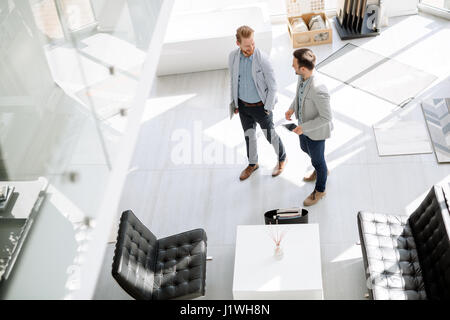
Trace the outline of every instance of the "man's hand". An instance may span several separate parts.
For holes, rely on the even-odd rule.
[[[294,114],[294,110],[288,109],[290,110],[286,111],[285,116],[286,120],[291,120],[291,116]]]
[[[239,112],[238,108],[235,108],[234,110],[234,114],[238,114]]]
[[[293,131],[295,133],[299,135],[302,135],[303,133],[302,128],[301,126],[297,126]]]

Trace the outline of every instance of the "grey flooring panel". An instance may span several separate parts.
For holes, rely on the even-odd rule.
[[[382,55],[352,44],[348,42],[344,47],[335,52],[317,66],[317,70],[326,75],[397,105],[402,105],[410,101],[418,94],[429,86],[437,77],[424,71]]]
[[[361,247],[355,243],[330,244],[321,245],[322,272],[324,295],[324,300],[361,300],[365,298],[365,295],[368,291],[364,270],[364,266],[362,258]]]
[[[390,120],[373,126],[375,136],[379,155],[382,156],[402,155],[421,154],[432,153],[433,151],[425,125],[421,122],[395,118]]]
[[[112,264],[115,246],[114,242],[113,244],[108,244],[104,257],[102,266],[102,270],[98,279],[95,293],[93,299],[96,300],[133,300],[133,298],[125,292],[115,280],[112,276]]]
[[[207,255],[214,259],[210,261],[207,261],[206,282],[206,287],[205,296],[195,299],[198,300],[233,300],[232,291],[233,280],[234,260],[234,253],[235,255],[234,245],[208,245],[207,251]]]

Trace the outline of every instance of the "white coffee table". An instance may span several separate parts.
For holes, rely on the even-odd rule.
[[[245,299],[275,299],[323,299],[319,230],[318,224],[291,224],[289,225],[239,225],[237,229],[233,289],[233,297],[240,300]],[[284,253],[282,260],[277,260],[274,256],[275,245],[271,237],[276,231],[281,232],[286,231],[285,235],[281,243]]]

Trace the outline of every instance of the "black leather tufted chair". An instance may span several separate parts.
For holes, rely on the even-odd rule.
[[[420,205],[410,216],[394,215],[366,212],[358,212],[358,226],[370,298],[381,300],[390,299],[415,300],[450,300],[450,213],[448,205],[448,198],[441,187],[435,185],[427,195]]]
[[[136,299],[147,300],[184,299],[196,298],[205,294],[206,264],[207,238],[204,229],[197,229],[164,238],[158,240],[139,220],[131,211],[122,212],[112,268],[112,275],[126,292]]]

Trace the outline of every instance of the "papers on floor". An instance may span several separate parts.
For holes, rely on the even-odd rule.
[[[381,156],[403,155],[416,154],[431,153],[433,152],[429,137],[425,126],[422,122],[411,120],[406,120],[397,117],[388,121],[374,125],[373,127],[379,154]]]

